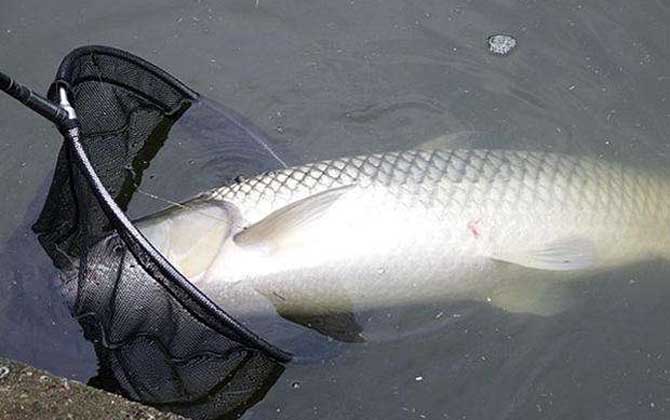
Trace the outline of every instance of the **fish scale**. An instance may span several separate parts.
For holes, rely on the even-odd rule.
[[[550,208],[570,206],[614,217],[623,222],[633,217],[662,217],[668,215],[667,204],[668,183],[642,169],[624,168],[621,164],[554,153],[504,150],[412,150],[330,160],[266,173],[237,183],[214,190],[210,194],[212,198],[232,202],[254,214],[253,219],[295,201],[326,190],[352,184],[362,188],[377,186],[393,187],[401,199],[443,209],[483,206],[513,211],[535,208],[540,205]]]

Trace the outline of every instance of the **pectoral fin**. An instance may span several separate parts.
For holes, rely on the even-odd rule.
[[[593,243],[587,239],[574,237],[564,239],[550,242],[540,247],[518,250],[502,250],[492,255],[492,259],[517,264],[526,267],[544,270],[559,271],[583,270],[593,267],[595,259]]]
[[[286,294],[280,289],[261,292],[274,306],[278,314],[283,318],[311,329],[335,340],[350,343],[357,343],[366,341],[363,335],[363,329],[357,320],[353,310],[353,304],[347,299],[343,297],[343,301],[336,307],[330,306],[326,303],[313,300],[314,296],[307,293],[302,294],[296,290]],[[324,292],[332,292],[332,290],[324,290]]]
[[[306,230],[319,222],[335,202],[343,196],[352,186],[344,186],[318,193],[288,205],[273,212],[263,219],[247,228],[234,236],[235,243],[241,247],[257,247],[270,252],[280,247],[282,243],[286,243],[300,236]]]
[[[344,313],[340,312],[326,313],[294,314],[279,312],[280,316],[288,320],[312,329],[317,331],[322,334],[335,340],[348,343],[360,343],[366,341],[362,333],[362,328],[358,323],[353,313]]]

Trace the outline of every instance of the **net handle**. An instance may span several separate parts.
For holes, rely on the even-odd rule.
[[[12,78],[6,74],[0,71],[0,90],[4,92],[35,112],[46,118],[54,123],[59,127],[67,122],[70,116],[67,110],[55,104],[23,85],[17,82]]]

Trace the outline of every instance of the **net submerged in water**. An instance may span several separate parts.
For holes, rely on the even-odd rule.
[[[143,172],[166,140],[171,127],[186,114],[194,112],[201,102],[197,94],[160,69],[128,53],[105,47],[84,47],[74,51],[64,59],[48,97],[56,103],[59,91],[64,87],[80,121],[79,138],[65,143],[60,152],[52,185],[46,203],[34,228],[43,247],[63,274],[65,295],[87,338],[93,342],[101,364],[100,376],[94,381],[100,386],[121,392],[131,398],[196,418],[208,418],[240,412],[261,398],[283,371],[282,362],[289,360],[290,355],[273,346],[231,318],[170,265],[133,227],[123,213],[115,213],[91,175],[91,168],[118,207],[125,210],[141,182]],[[258,143],[257,133],[232,112],[213,113],[211,107],[199,107],[206,121],[218,116],[220,141],[234,144],[243,142]],[[89,172],[83,161],[90,160]],[[83,149],[76,148],[78,139]]]

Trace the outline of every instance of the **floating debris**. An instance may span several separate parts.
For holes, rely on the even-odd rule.
[[[10,371],[10,370],[8,367],[4,366],[0,366],[0,380],[5,378],[5,377],[9,375]]]
[[[516,39],[512,36],[500,34],[488,36],[488,43],[490,52],[499,55],[507,55],[516,47],[517,43]]]

